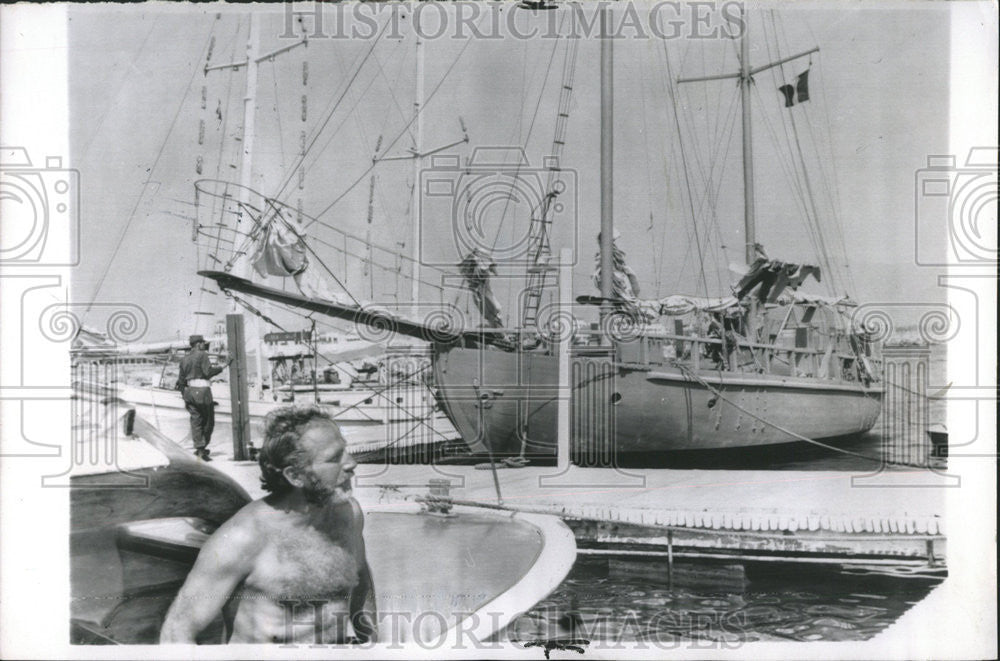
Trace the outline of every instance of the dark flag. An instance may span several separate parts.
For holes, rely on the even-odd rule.
[[[796,89],[799,103],[801,103],[809,100],[808,79],[809,70],[808,69],[797,77]]]
[[[779,91],[784,95],[785,101],[785,107],[792,107],[794,104],[795,89],[791,84],[786,84],[779,87]]]
[[[795,86],[788,84],[783,85],[778,88],[784,97],[785,103],[785,107],[792,107],[796,102],[801,103],[809,100],[808,79],[809,69],[797,77],[797,81]]]

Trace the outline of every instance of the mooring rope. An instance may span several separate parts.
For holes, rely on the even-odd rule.
[[[701,378],[685,365],[678,363],[674,363],[685,375],[696,381],[716,396],[734,407],[759,421],[780,431],[798,440],[812,444],[829,450],[858,457],[867,460],[880,463],[888,463],[884,457],[876,457],[834,446],[806,437],[757,415],[729,399],[719,390]],[[921,468],[928,468],[928,466],[919,464],[893,460],[892,464]]]

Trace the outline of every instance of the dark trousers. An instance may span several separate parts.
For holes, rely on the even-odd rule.
[[[214,407],[211,389],[206,387],[189,387],[185,388],[183,396],[187,410],[190,415],[191,431],[195,449],[205,449],[210,442],[214,426]]]

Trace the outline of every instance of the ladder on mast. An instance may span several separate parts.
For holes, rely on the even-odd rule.
[[[552,219],[550,213],[556,197],[562,191],[558,177],[561,170],[560,161],[565,143],[566,128],[571,102],[578,44],[580,40],[572,39],[568,43],[564,65],[556,119],[552,152],[546,163],[547,176],[545,197],[534,212],[529,226],[528,251],[528,283],[525,289],[521,327],[526,329],[536,325],[543,291],[547,284],[549,274],[555,272],[556,266],[551,264],[552,254],[550,240]]]

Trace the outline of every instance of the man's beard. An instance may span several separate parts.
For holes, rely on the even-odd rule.
[[[341,502],[349,497],[351,489],[350,480],[347,480],[336,486],[331,488],[323,484],[313,475],[307,475],[307,481],[303,488],[303,493],[307,501],[314,504],[328,504],[334,502]]]

